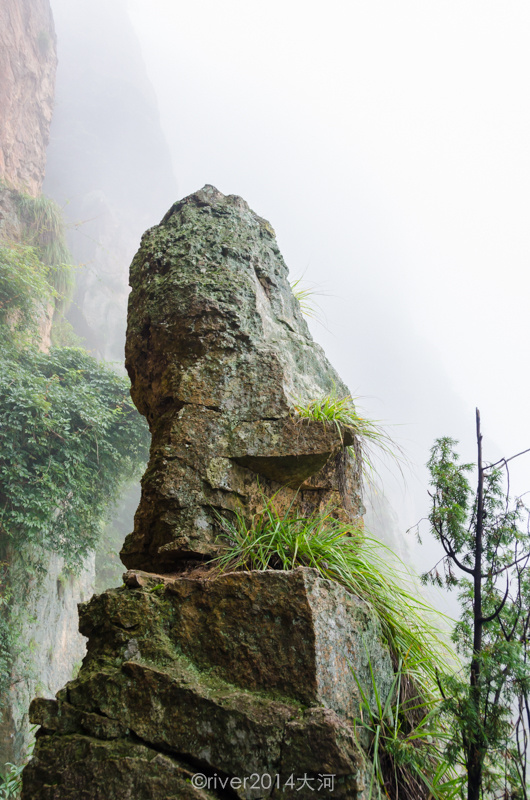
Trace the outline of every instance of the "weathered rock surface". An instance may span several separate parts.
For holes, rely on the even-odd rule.
[[[51,9],[48,0],[3,0],[0,7],[0,178],[12,187],[35,196],[40,192],[46,164],[46,150],[53,107],[56,64],[56,40]]]
[[[210,796],[197,793],[184,781],[196,772],[232,778],[269,774],[284,785],[291,777],[335,775],[333,798],[363,798],[366,758],[354,734],[353,721],[359,714],[359,691],[351,670],[369,697],[373,692],[369,660],[382,693],[389,690],[392,674],[390,657],[380,641],[380,627],[369,608],[336,584],[321,579],[313,569],[301,568],[288,572],[231,573],[212,579],[161,576],[128,572],[125,588],[108,591],[81,607],[81,631],[89,637],[88,654],[79,675],[53,700],[36,699],[31,706],[32,721],[42,726],[33,760],[24,773],[24,798],[63,800],[77,795],[81,798],[180,798]],[[249,783],[224,796],[251,798],[272,796],[272,789],[252,789]],[[282,795],[314,798],[315,790],[296,783]],[[151,775],[151,794],[141,788]]]
[[[352,521],[361,514],[359,465],[346,447],[355,443],[348,430],[341,433],[335,425],[296,418],[292,406],[336,391],[340,397],[349,392],[312,338],[288,282],[288,273],[269,223],[257,216],[240,197],[223,195],[213,187],[209,186],[173,205],[160,224],[146,233],[132,265],[126,356],[135,404],[148,420],[152,434],[151,456],[135,521],[135,529],[125,542],[121,557],[127,567],[169,572],[181,559],[207,557],[217,552],[218,515],[238,511],[250,515],[262,506],[263,495],[273,496],[280,511],[290,505],[306,515],[331,504]]]
[[[351,433],[334,424],[298,419],[293,406],[333,392],[343,397],[348,391],[310,335],[287,280],[287,271],[269,224],[254,214],[243,200],[208,187],[174,205],[159,225],[146,233],[131,268],[127,362],[135,402],[152,430],[151,456],[133,532],[127,539],[121,556],[128,568],[122,588],[107,591],[80,608],[80,632],[88,637],[88,652],[79,674],[52,700],[36,699],[31,706],[31,719],[41,726],[33,758],[24,772],[23,800],[104,800],[226,797],[248,799],[271,797],[367,800],[368,738],[356,728],[362,694],[375,703],[375,689],[385,698],[394,678],[390,656],[381,639],[381,627],[368,605],[308,567],[285,571],[214,573],[188,567],[219,552],[219,515],[251,517],[271,497],[278,511],[308,515],[326,508],[352,522],[362,514],[358,445]]]
[[[23,554],[9,553],[6,560],[9,565],[9,574],[15,586],[14,595],[17,601],[11,612],[11,623],[27,646],[14,661],[11,667],[11,688],[1,698],[2,706],[0,710],[0,765],[9,762],[19,764],[25,760],[28,745],[32,738],[28,717],[29,703],[35,695],[53,697],[71,676],[75,665],[79,666],[86,652],[85,639],[78,631],[77,604],[90,598],[93,591],[93,557],[87,559],[81,572],[76,577],[67,571],[62,558],[48,553],[41,554],[46,573],[39,581],[31,580],[20,589],[18,582],[19,560]]]

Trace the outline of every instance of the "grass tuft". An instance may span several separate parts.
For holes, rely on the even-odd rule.
[[[373,455],[374,448],[395,462],[401,471],[406,459],[402,450],[385,430],[378,421],[371,420],[359,415],[355,402],[359,398],[354,398],[350,395],[340,398],[334,390],[332,393],[313,399],[306,403],[294,402],[294,410],[297,416],[303,419],[309,419],[335,425],[342,440],[345,429],[349,431],[358,439],[358,447],[353,446],[349,448],[354,457],[361,461],[364,476],[368,481],[376,472]]]
[[[401,800],[455,800],[461,796],[462,780],[448,761],[444,752],[451,737],[440,716],[440,698],[426,698],[420,693],[411,690],[409,675],[414,669],[409,653],[405,661],[398,661],[393,683],[386,697],[381,697],[370,662],[372,687],[375,703],[367,696],[352,670],[361,699],[361,718],[356,721],[356,726],[368,731],[371,742],[370,753],[372,766],[368,798],[381,796],[376,787],[380,788],[384,796]]]
[[[445,670],[450,651],[437,624],[442,617],[420,599],[416,588],[406,588],[411,579],[404,566],[384,544],[366,535],[362,529],[335,519],[329,511],[306,517],[290,516],[292,507],[282,516],[271,501],[264,498],[264,507],[249,520],[237,511],[232,521],[218,514],[220,537],[226,546],[224,552],[212,562],[220,571],[239,570],[293,569],[298,566],[314,567],[322,577],[339,583],[370,606],[380,621],[384,635],[396,662],[407,659],[412,666],[408,677],[429,696],[435,691],[437,673]]]
[[[296,300],[298,301],[302,314],[313,319],[317,319],[317,314],[315,304],[310,300],[318,293],[314,288],[306,286],[307,287],[302,286],[302,278],[298,278],[298,279],[290,283],[291,290]]]
[[[292,506],[282,516],[276,509],[272,500],[263,497],[263,508],[248,520],[238,511],[231,520],[217,513],[220,537],[226,548],[212,563],[214,571],[288,569],[300,566],[313,567],[324,578],[335,581],[366,602],[379,619],[384,637],[391,653],[395,671],[394,682],[387,697],[382,699],[371,667],[375,703],[370,701],[359,684],[362,717],[355,724],[366,729],[370,735],[372,771],[369,797],[385,797],[403,800],[456,800],[462,783],[443,754],[448,736],[440,710],[442,700],[438,686],[438,675],[446,671],[454,656],[441,631],[444,617],[421,600],[404,566],[384,544],[366,535],[362,529],[335,519],[329,511],[307,517],[291,516]]]

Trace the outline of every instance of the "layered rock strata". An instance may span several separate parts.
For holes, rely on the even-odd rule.
[[[123,587],[108,591],[80,607],[80,631],[88,637],[88,652],[78,677],[58,693],[56,700],[34,700],[30,718],[41,727],[33,758],[24,773],[23,800],[166,800],[210,798],[320,797],[367,800],[368,738],[357,730],[362,695],[375,704],[375,690],[385,698],[393,681],[390,655],[381,640],[381,627],[368,605],[310,568],[223,573],[207,571],[200,565],[227,545],[218,537],[224,520],[250,519],[269,502],[281,513],[309,515],[324,509],[345,520],[358,521],[362,511],[359,448],[354,436],[339,424],[301,419],[294,408],[326,394],[346,395],[348,391],[308,332],[269,223],[254,214],[243,200],[208,187],[174,205],[159,225],[146,233],[131,268],[127,362],[135,402],[152,428],[152,449],[133,532],[127,539],[121,556],[128,567]]]
[[[366,605],[334,583],[321,579],[313,569],[301,568],[288,572],[228,573],[214,580],[127,572],[123,589],[111,590],[80,607],[80,631],[89,637],[88,654],[78,678],[67,685],[54,700],[35,699],[30,710],[33,721],[41,726],[34,757],[23,774],[25,800],[119,800],[136,797],[169,800],[180,798],[223,797],[256,798],[274,796],[296,797],[367,798],[367,760],[352,722],[360,716],[359,683],[369,698],[373,693],[372,671],[381,693],[387,693],[393,676],[389,655],[381,645],[379,624]],[[209,776],[211,792],[195,789],[190,782],[195,774]],[[334,775],[333,790],[316,791],[323,775]],[[232,791],[218,791],[225,781],[232,781]]]
[[[146,416],[152,433],[152,449],[133,532],[126,540],[121,556],[126,567],[169,572],[183,559],[210,557],[217,551],[218,515],[240,512],[249,517],[263,505],[263,495],[273,496],[280,512],[290,507],[306,515],[330,505],[352,521],[361,514],[359,466],[348,445],[356,445],[350,433],[334,425],[295,417],[293,406],[335,392],[342,397],[349,392],[310,334],[288,280],[288,273],[270,224],[251,211],[245,201],[235,196],[224,196],[213,187],[209,186],[175,204],[159,225],[146,232],[132,264],[126,355],[126,364],[132,383],[132,396],[140,412]]]

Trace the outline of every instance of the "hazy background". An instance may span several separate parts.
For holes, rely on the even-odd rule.
[[[255,211],[272,222],[293,277],[302,276],[326,295],[318,298],[325,327],[311,324],[315,336],[371,416],[388,421],[416,467],[405,488],[386,482],[405,528],[425,511],[417,506],[427,487],[423,466],[435,436],[452,435],[462,441],[466,459],[474,458],[474,407],[480,407],[491,458],[530,447],[528,343],[530,168],[530,6],[525,2],[331,0],[326,5],[309,0],[203,0],[193,3],[176,0],[130,0],[128,4],[158,101],[162,125],[171,150],[180,197],[209,182],[225,193],[241,194]],[[529,460],[517,470],[516,491],[530,488]]]
[[[101,356],[119,359],[123,340],[127,267],[143,229],[158,222],[170,203],[210,182],[226,193],[240,194],[273,225],[292,276],[317,289],[321,323],[310,322],[314,334],[369,416],[388,422],[390,432],[406,450],[412,466],[404,481],[384,474],[384,489],[399,517],[383,521],[402,545],[404,531],[428,511],[426,461],[435,436],[450,435],[461,440],[465,460],[474,459],[474,407],[481,407],[487,454],[493,459],[530,447],[527,392],[530,381],[527,369],[530,140],[530,5],[522,1],[332,0],[326,4],[296,0],[53,0],[59,43],[58,93],[49,156],[51,194],[64,199],[83,268],[73,315],[82,313],[87,329],[101,331],[91,345]],[[512,485],[518,493],[530,488],[530,461],[520,462]],[[434,555],[417,551],[416,562],[427,567]]]

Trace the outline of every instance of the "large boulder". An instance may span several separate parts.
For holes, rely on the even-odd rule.
[[[88,654],[79,675],[53,700],[35,699],[30,710],[33,723],[41,725],[34,758],[24,772],[24,800],[87,800],[142,797],[155,799],[209,797],[188,783],[196,773],[230,780],[258,775],[261,782],[236,785],[232,797],[249,798],[270,797],[278,783],[285,797],[313,797],[321,775],[334,775],[332,798],[365,798],[367,757],[353,724],[361,716],[359,686],[374,704],[374,681],[383,696],[391,689],[392,667],[388,652],[382,644],[380,625],[367,605],[308,568],[287,572],[271,571],[227,574],[211,579],[126,573],[126,587],[108,591],[80,607],[80,631],[89,637]],[[263,786],[264,775],[273,776],[272,786]],[[308,784],[300,786],[305,774]]]
[[[121,558],[128,568],[168,572],[185,559],[210,557],[217,552],[218,515],[236,512],[250,515],[262,506],[263,496],[275,494],[275,503],[280,510],[292,506],[306,515],[332,504],[341,515],[354,521],[362,512],[360,493],[360,466],[351,450],[355,442],[349,430],[341,431],[336,425],[297,418],[293,406],[328,394],[347,395],[349,391],[312,338],[288,280],[288,273],[270,224],[251,211],[244,199],[223,195],[212,186],[208,186],[174,205],[159,225],[146,232],[132,266],[126,353],[126,364],[132,383],[132,396],[140,412],[146,416],[152,432],[151,454],[133,533],[126,539]]]

